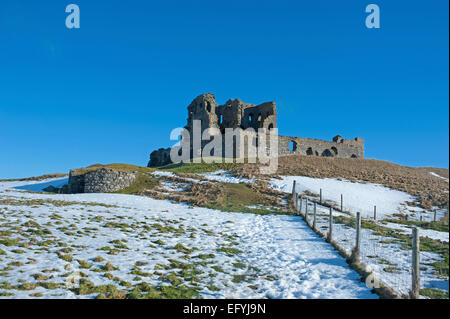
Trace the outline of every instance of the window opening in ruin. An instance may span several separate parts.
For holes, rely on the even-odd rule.
[[[331,147],[331,149],[334,153],[334,155],[338,155],[338,151],[336,147],[332,146],[334,147]]]
[[[333,155],[331,151],[329,149],[325,149],[322,153],[322,156],[329,157],[333,157]]]
[[[293,141],[290,141],[289,146],[289,150],[293,152],[295,152],[297,149],[297,142]]]
[[[313,155],[313,151],[311,147],[309,147],[306,152],[306,155]]]

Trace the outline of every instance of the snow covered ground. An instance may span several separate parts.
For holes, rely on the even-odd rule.
[[[344,210],[349,211],[354,215],[359,211],[365,217],[372,217],[375,204],[377,208],[377,217],[382,218],[401,212],[405,213],[409,210],[422,211],[416,208],[408,206],[406,202],[410,202],[415,201],[413,197],[407,193],[391,189],[379,184],[353,182],[345,180],[330,179],[326,178],[323,179],[300,176],[281,176],[281,179],[272,178],[270,182],[272,188],[281,191],[291,193],[294,179],[296,182],[296,192],[301,193],[308,191],[319,195],[322,188],[323,199],[330,201],[340,205],[340,196],[343,195],[344,203]]]
[[[430,172],[431,175],[444,180],[447,182],[449,182],[449,179],[439,175],[433,172]]]
[[[397,242],[395,238],[376,235],[372,230],[368,229],[362,228],[361,239],[361,249],[360,258],[361,262],[368,270],[372,271],[375,277],[385,285],[393,289],[400,294],[408,295],[411,285],[411,263],[412,261],[411,250],[403,249],[403,245]],[[443,260],[437,253],[427,252],[420,252],[421,268],[420,280],[422,288],[431,288],[449,291],[449,283],[448,278],[444,278],[437,276],[430,264],[434,262],[439,262]],[[356,232],[354,228],[335,222],[333,225],[333,240],[349,254],[355,244]],[[328,233],[329,225],[329,208],[317,204],[317,228],[326,235]],[[419,229],[419,233],[421,237],[427,237],[448,242],[448,232],[439,232],[431,230]],[[398,233],[410,236],[411,232],[411,228],[395,223],[380,223],[384,227],[395,229]],[[312,210],[310,207],[309,212],[309,220],[312,224]],[[346,216],[343,214],[335,211],[332,216]]]
[[[61,186],[65,179],[56,179],[43,182],[0,182],[0,234],[5,241],[0,241],[0,249],[5,253],[0,255],[0,296],[7,298],[27,298],[31,296],[45,298],[91,298],[96,294],[78,295],[71,290],[68,278],[79,277],[80,273],[96,285],[113,284],[125,291],[143,281],[155,286],[167,285],[174,281],[173,276],[181,276],[180,264],[188,264],[194,267],[196,280],[192,279],[185,284],[198,290],[203,298],[377,298],[360,280],[360,276],[348,267],[344,259],[328,244],[311,231],[300,217],[284,215],[262,215],[238,213],[229,213],[137,196],[116,194],[49,194],[31,193],[23,190],[41,190],[42,184],[48,183]],[[55,283],[57,287],[53,289],[44,288],[43,282]],[[211,178],[216,175],[206,174]]]
[[[224,183],[251,183],[255,181],[255,179],[240,178],[232,176],[230,171],[219,170],[214,172],[208,173],[198,174],[205,178],[212,181],[216,181]]]
[[[426,237],[432,239],[441,241],[447,243],[449,243],[449,233],[447,232],[442,232],[430,229],[424,229],[419,227],[420,236],[422,237]],[[383,223],[383,226],[389,228],[399,230],[410,233],[412,230],[411,231],[411,226],[404,225],[397,223],[387,222],[389,223]]]
[[[296,183],[296,191],[300,193],[309,192],[319,194],[321,187],[324,200],[333,202],[339,206],[341,193],[344,197],[344,210],[349,211],[354,215],[358,211],[362,213],[363,218],[373,219],[373,205],[377,205],[377,219],[376,224],[386,229],[392,229],[395,233],[410,236],[413,226],[392,222],[381,221],[385,218],[392,218],[393,214],[399,212],[408,213],[411,220],[433,221],[433,213],[414,207],[408,206],[406,202],[411,202],[415,199],[409,194],[387,188],[381,185],[368,183],[356,183],[344,180],[311,178],[300,176],[281,176],[281,180],[274,178],[270,180],[271,187],[284,192],[291,193],[294,179]],[[411,286],[411,251],[406,249],[403,244],[393,237],[376,235],[372,230],[363,228],[361,242],[361,261],[385,285],[392,288],[398,293],[407,295]],[[431,252],[421,252],[421,282],[422,288],[430,288],[448,291],[449,282],[447,277],[438,276],[431,264],[441,262],[442,258],[439,254]],[[333,240],[349,254],[355,243],[355,229],[338,223],[334,223]],[[421,238],[428,238],[445,243],[449,243],[449,232],[426,229],[418,227]],[[317,223],[319,230],[326,234],[328,232],[329,214],[329,208],[317,204],[317,211],[319,215]],[[444,217],[446,209],[439,209],[437,213],[437,218]],[[332,216],[346,216],[345,214],[335,211]],[[316,199],[311,196],[304,194],[309,199]],[[311,214],[312,207],[308,210]]]

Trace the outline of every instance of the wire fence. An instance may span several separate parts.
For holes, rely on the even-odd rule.
[[[373,288],[380,294],[388,295],[393,298],[419,298],[420,286],[420,266],[419,237],[417,227],[413,228],[413,232],[404,245],[408,249],[400,249],[395,237],[384,236],[376,231],[377,210],[375,205],[371,217],[356,212],[355,216],[345,208],[342,195],[341,202],[337,206],[322,199],[322,189],[319,198],[313,198],[301,195],[296,192],[294,180],[292,195],[295,209],[305,220],[310,227],[339,250],[347,259],[351,265],[363,275],[369,288]],[[436,220],[437,214],[427,214],[427,221]],[[425,221],[424,215],[418,215],[418,219]]]

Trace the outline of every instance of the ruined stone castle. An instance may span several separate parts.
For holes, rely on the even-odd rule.
[[[201,95],[194,99],[188,107],[188,115],[187,124],[185,128],[188,132],[192,133],[194,120],[200,121],[201,125],[201,132],[208,128],[216,129],[222,133],[228,128],[243,131],[252,127],[256,131],[261,128],[268,130],[273,128],[277,128],[277,114],[275,102],[268,102],[258,105],[245,103],[238,99],[230,99],[223,105],[218,105],[215,100],[215,96],[209,93]],[[278,155],[299,155],[320,156],[350,158],[360,158],[364,157],[364,140],[358,137],[352,140],[342,138],[341,136],[337,135],[330,141],[296,137],[282,136],[278,136]],[[152,152],[150,156],[149,167],[154,167],[166,165],[172,163],[170,156],[170,148],[162,148]],[[202,154],[196,154],[192,149],[192,139],[190,145],[191,158]],[[253,143],[258,147],[262,147],[258,143],[258,135]],[[202,147],[209,141],[201,141]],[[234,158],[239,151],[234,150]]]

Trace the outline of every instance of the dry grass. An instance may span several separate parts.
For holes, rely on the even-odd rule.
[[[245,184],[221,183],[205,181],[202,183],[194,183],[188,184],[183,192],[169,191],[166,190],[162,191],[159,188],[147,189],[139,194],[149,196],[156,199],[167,199],[176,202],[183,202],[193,206],[202,207],[206,207],[226,211],[259,213],[257,214],[273,212],[280,213],[278,209],[267,210],[260,208],[248,208],[252,206],[262,205],[266,207],[279,207],[283,206],[281,200],[287,195],[269,188],[267,182],[263,181],[249,185]],[[178,177],[161,177],[162,179],[174,182],[186,181]],[[196,175],[179,173],[180,176],[187,178],[187,176],[193,177]]]
[[[335,158],[310,156],[293,155],[279,157],[279,167],[276,175],[295,175],[312,177],[317,178],[342,178],[353,181],[364,181],[382,184],[393,189],[404,191],[418,198],[414,204],[429,210],[432,206],[444,207],[448,202],[448,196],[449,184],[443,179],[431,175],[430,172],[434,172],[443,177],[448,178],[449,174],[448,169],[424,167],[416,168],[403,166],[384,161],[374,160],[375,159]],[[251,177],[259,175],[259,167],[255,164],[247,164],[235,170],[233,174],[243,177]]]

